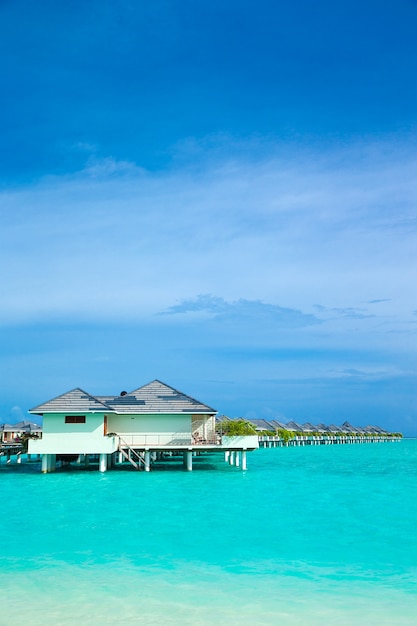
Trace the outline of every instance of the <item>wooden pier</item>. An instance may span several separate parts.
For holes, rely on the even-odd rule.
[[[0,463],[2,462],[2,458],[5,457],[6,459],[6,463],[10,464],[13,456],[16,456],[16,463],[21,463],[22,454],[25,452],[24,447],[21,443],[10,442],[12,443],[0,443]]]
[[[363,436],[357,435],[353,436],[345,435],[298,435],[288,439],[277,436],[259,436],[259,447],[262,448],[288,447],[322,445],[336,445],[359,444],[364,444],[388,442],[397,442],[401,441],[401,436],[391,435],[393,436],[369,435]]]
[[[205,444],[181,446],[154,446],[139,448],[133,448],[121,439],[118,451],[111,454],[57,454],[31,455],[27,454],[24,445],[17,443],[0,443],[0,464],[19,464],[35,460],[40,461],[42,472],[54,472],[58,464],[62,469],[71,464],[80,469],[91,469],[95,467],[101,472],[111,469],[120,469],[132,467],[137,470],[148,472],[155,468],[161,467],[165,462],[182,465],[185,470],[189,471],[193,470],[193,462],[198,457],[209,457],[214,454],[221,453],[226,463],[242,470],[247,470],[247,451],[254,450],[255,446],[245,448],[240,446],[212,444]],[[401,441],[401,436],[393,435],[388,436],[376,435],[332,435],[297,435],[290,438],[270,435],[258,435],[259,448],[297,447],[306,446],[364,444],[395,442]]]

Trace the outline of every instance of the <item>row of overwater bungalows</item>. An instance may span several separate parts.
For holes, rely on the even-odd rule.
[[[346,421],[340,426],[320,424],[314,425],[308,422],[302,424],[292,421],[285,423],[275,420],[252,419],[250,422],[258,434],[260,447],[272,447],[284,445],[309,445],[355,443],[368,443],[388,441],[399,441],[403,434],[390,432],[378,426],[369,426],[364,427],[354,426]]]
[[[30,410],[31,415],[43,417],[43,428],[34,422],[23,421],[13,425],[4,424],[0,428],[0,455],[20,454],[18,448],[42,459],[42,472],[54,471],[57,459],[67,462],[84,456],[86,464],[92,456],[99,458],[100,472],[117,463],[127,462],[138,469],[149,470],[153,462],[161,458],[182,455],[187,469],[192,469],[193,456],[204,453],[224,452],[230,463],[246,469],[246,452],[264,446],[265,441],[283,442],[293,441],[334,443],[385,440],[395,435],[378,426],[354,427],[346,421],[342,426],[306,423],[300,424],[293,421],[286,423],[276,420],[251,419],[252,429],[231,436],[232,432],[221,426],[231,420],[223,416],[218,418],[217,411],[157,379],[128,393],[124,391],[117,395],[94,396],[78,388],[72,390],[45,402]]]
[[[332,424],[326,425],[322,423],[315,425],[308,422],[300,423],[293,421],[286,423],[276,420],[251,419],[250,422],[254,426],[256,431],[260,433],[275,433],[279,431],[287,431],[291,433],[303,434],[307,435],[318,434],[324,435],[328,434],[335,435],[341,434],[350,435],[383,435],[390,436],[392,433],[378,426],[365,426],[367,427],[354,426],[346,421],[340,426]]]

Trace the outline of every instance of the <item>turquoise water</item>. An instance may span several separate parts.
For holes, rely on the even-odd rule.
[[[397,443],[269,449],[248,454],[248,472],[227,465],[218,457],[196,461],[192,474],[179,469],[152,472],[110,471],[105,474],[75,468],[46,475],[39,474],[39,464],[0,465],[0,481],[3,507],[0,582],[9,625],[28,623],[35,626],[82,624],[178,624],[351,625],[416,625],[417,616],[417,440]]]

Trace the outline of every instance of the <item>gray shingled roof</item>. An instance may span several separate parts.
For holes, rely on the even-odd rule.
[[[378,433],[383,434],[387,434],[390,432],[378,426],[373,426],[374,430]]]
[[[274,419],[272,420],[270,420],[270,422],[274,427],[276,429],[283,429],[285,430],[287,425],[284,423]]]
[[[332,424],[328,426],[328,428],[329,432],[334,433],[342,433],[344,432],[342,428],[333,424]]]
[[[320,423],[316,425],[316,431],[322,433],[328,433],[329,431],[328,426],[322,423]]]
[[[22,420],[18,422],[13,426],[18,427],[33,430],[37,429],[42,428],[40,425],[31,421],[26,420]]]
[[[362,430],[369,433],[374,434],[384,434],[388,432],[377,426],[376,426],[369,425],[362,429]]]
[[[250,419],[249,422],[255,426],[256,430],[261,430],[274,431],[275,427],[269,422],[263,419]]]
[[[0,425],[0,431],[9,432],[20,432],[27,431],[25,432],[39,431],[43,430],[41,426],[30,421],[24,420],[14,424],[7,424],[7,423]]]
[[[123,396],[118,396],[111,400],[106,400],[106,404],[119,413],[200,413],[205,414],[209,413],[214,414],[216,410],[175,389],[158,380],[155,380]]]
[[[308,422],[302,424],[303,432],[315,432],[317,431],[316,426]]]
[[[94,411],[107,411],[108,407],[98,399],[79,388],[76,388],[46,402],[30,410],[29,412],[37,414],[50,413],[70,413]]]
[[[223,421],[227,421],[228,423],[232,419],[225,415],[216,415],[216,421],[217,423],[221,423]]]
[[[124,395],[112,396],[99,396],[95,397],[78,388],[61,395],[30,410],[31,413],[39,414],[48,413],[71,413],[97,411],[120,413],[166,413],[215,414],[216,410],[201,403],[189,396],[155,379],[150,383]]]
[[[294,421],[291,421],[287,423],[286,428],[287,430],[301,432],[303,431],[303,429],[302,425]]]

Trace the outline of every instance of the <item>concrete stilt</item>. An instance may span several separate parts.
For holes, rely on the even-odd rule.
[[[118,463],[121,464],[123,463],[123,455],[119,450],[118,457]]]
[[[230,452],[231,451],[226,451],[224,454],[224,458],[225,462],[229,462]]]
[[[84,456],[84,465],[86,468],[89,467],[89,456],[90,455],[86,454]]]
[[[150,470],[150,452],[149,450],[145,450],[144,456],[145,470],[149,472]]]
[[[18,453],[17,456],[17,463],[20,464],[21,464],[21,453]]]
[[[41,469],[42,473],[47,473],[49,470],[49,455],[45,454],[43,454],[42,457],[42,464]]]
[[[187,471],[192,471],[192,464],[193,466],[192,459],[192,450],[188,450],[186,453],[186,467]]]
[[[99,471],[101,472],[105,472],[107,469],[107,454],[100,454],[99,459]]]
[[[241,466],[242,470],[246,470],[247,468],[247,454],[246,450],[243,450],[242,453],[242,464]]]
[[[50,454],[49,457],[49,472],[54,472],[56,469],[56,454]]]
[[[234,466],[235,464],[235,451],[230,451],[229,462],[230,465]]]
[[[236,451],[235,460],[235,465],[236,467],[240,467],[240,452],[238,451]]]

